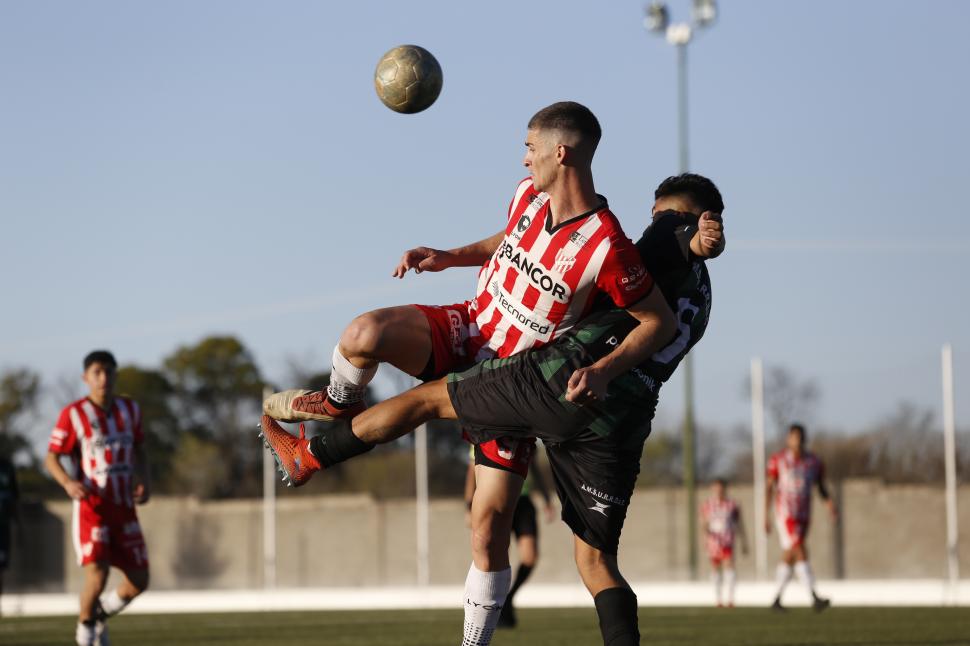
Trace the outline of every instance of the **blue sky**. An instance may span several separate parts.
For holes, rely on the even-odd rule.
[[[3,307],[0,366],[31,365],[50,382],[77,374],[82,354],[96,346],[110,346],[122,361],[151,365],[176,347],[211,333],[235,333],[252,349],[269,378],[285,380],[290,359],[327,368],[331,346],[354,313],[407,302],[448,303],[472,297],[475,272],[466,269],[393,281],[389,274],[403,250],[421,244],[450,248],[499,231],[510,195],[520,177],[525,122],[539,108],[558,99],[580,100],[597,112],[605,132],[594,166],[598,185],[633,238],[645,227],[655,185],[677,170],[674,51],[642,28],[642,4],[628,1],[432,2],[234,2],[9,2],[0,4],[0,207],[4,245],[0,266]],[[964,279],[970,236],[964,226],[970,165],[968,2],[857,1],[853,2],[722,2],[720,21],[690,48],[691,168],[714,178],[724,193],[730,250],[712,265],[714,312],[708,335],[696,350],[698,415],[703,423],[726,426],[747,421],[749,406],[739,393],[752,355],[817,380],[824,394],[811,422],[850,429],[872,422],[904,399],[939,410],[939,347],[949,340],[956,348],[958,420],[966,420],[970,365],[970,292]],[[394,114],[378,102],[370,80],[381,53],[400,43],[418,43],[434,53],[444,69],[444,91],[433,108],[413,116]],[[676,376],[667,389],[659,419],[670,424],[680,416],[682,383]],[[689,2],[670,2],[674,19],[686,17]]]

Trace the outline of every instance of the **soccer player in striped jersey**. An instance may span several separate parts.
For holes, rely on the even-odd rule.
[[[148,587],[149,574],[147,550],[134,506],[148,501],[150,490],[139,406],[133,400],[114,395],[117,362],[110,352],[98,349],[84,358],[83,380],[89,391],[87,396],[66,406],[62,411],[52,432],[45,461],[47,470],[73,501],[73,519],[72,534],[78,562],[84,572],[76,637],[78,646],[103,645],[108,643],[106,620],[123,609]],[[121,569],[122,579],[117,589],[100,599],[112,566]],[[66,471],[59,460],[63,456],[68,456],[73,464],[73,475]]]
[[[505,230],[483,240],[448,252],[422,247],[406,252],[394,274],[402,278],[408,270],[433,271],[460,266],[481,266],[475,299],[446,307],[408,306],[380,310],[358,317],[344,332],[334,353],[330,385],[325,393],[294,390],[276,394],[264,402],[263,433],[291,483],[303,484],[315,470],[333,463],[334,456],[371,450],[346,428],[334,436],[293,443],[272,419],[291,421],[314,419],[352,418],[363,410],[362,394],[382,361],[428,381],[492,356],[503,357],[548,343],[568,331],[602,296],[630,313],[639,325],[630,335],[628,347],[645,342],[660,346],[677,331],[673,315],[603,197],[595,193],[591,165],[602,131],[593,113],[576,102],[561,102],[538,111],[528,123],[524,163],[531,175],[520,183],[510,205]],[[476,490],[472,511],[472,562],[466,583],[466,636],[469,644],[488,644],[511,579],[508,544],[514,506],[534,448],[534,438],[492,438],[476,445]],[[606,387],[603,375],[595,371],[580,376],[594,388]]]
[[[772,609],[782,612],[782,595],[794,572],[803,583],[812,600],[813,609],[820,612],[830,606],[830,600],[816,595],[814,575],[808,561],[808,551],[805,543],[811,518],[812,489],[817,487],[819,494],[825,502],[832,517],[837,517],[837,508],[825,484],[823,463],[816,455],[805,449],[806,435],[805,428],[800,424],[791,424],[786,439],[786,448],[771,456],[767,469],[767,490],[766,531],[771,532],[771,509],[773,501],[775,523],[782,552],[782,559],[777,568],[776,577],[777,590]]]
[[[710,498],[703,503],[701,510],[701,520],[706,536],[707,549],[712,569],[712,580],[714,581],[716,605],[723,608],[722,583],[727,587],[726,602],[727,607],[733,607],[736,578],[736,572],[734,566],[734,546],[736,538],[740,538],[742,552],[747,555],[747,542],[737,501],[727,496],[727,481],[719,477],[712,485]]]
[[[487,359],[469,369],[423,385],[380,404],[351,420],[352,440],[344,439],[344,431],[327,430],[325,440],[328,462],[335,464],[408,433],[421,423],[433,418],[460,419],[466,438],[479,443],[500,438],[542,438],[546,446],[562,508],[562,518],[575,534],[575,557],[580,574],[594,600],[605,644],[620,646],[639,643],[636,597],[618,570],[616,554],[623,522],[639,469],[639,461],[661,387],[706,329],[711,303],[710,281],[703,261],[724,249],[720,221],[705,211],[722,211],[721,195],[709,179],[687,174],[666,179],[656,191],[654,219],[637,246],[667,303],[677,308],[678,334],[668,343],[657,338],[637,338],[638,320],[620,308],[602,302],[593,313],[553,343],[505,358]],[[285,473],[300,475],[303,446],[264,416],[264,434]],[[466,586],[466,644],[488,644],[491,629],[468,632],[468,605],[483,605],[471,599]],[[486,589],[490,613],[500,611],[504,591],[494,584]],[[514,508],[514,496],[495,501],[500,516]],[[494,533],[487,539],[507,550],[508,530],[504,536]]]

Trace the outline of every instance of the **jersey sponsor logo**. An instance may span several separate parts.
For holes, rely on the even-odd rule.
[[[583,246],[589,242],[589,238],[584,235],[578,231],[573,231],[569,237],[569,241],[578,246],[579,247]]]
[[[510,316],[514,324],[524,332],[531,334],[533,336],[545,337],[551,335],[552,329],[552,323],[545,319],[538,319],[530,317],[535,313],[520,304],[515,302],[508,297],[503,291],[499,289],[495,296],[498,306]]]
[[[451,309],[446,310],[449,318],[450,330],[450,338],[453,352],[459,356],[465,356],[464,345],[464,341],[467,336],[465,325],[460,313]]]
[[[597,500],[593,500],[594,506],[589,508],[588,509],[599,513],[605,517],[607,517],[607,511],[611,505],[603,503]]]
[[[581,483],[580,490],[594,497],[607,502],[624,506],[629,502],[624,498],[612,495],[601,491],[585,483]]]
[[[507,242],[503,241],[498,253],[499,258],[503,258],[518,269],[523,275],[527,276],[534,286],[550,295],[555,299],[564,303],[569,301],[571,295],[569,287],[553,279],[541,264],[530,259],[528,255]]]

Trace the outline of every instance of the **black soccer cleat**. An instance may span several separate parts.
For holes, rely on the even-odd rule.
[[[498,628],[514,628],[517,624],[517,619],[513,605],[510,601],[506,601],[505,605],[502,608],[497,625]]]
[[[772,612],[779,613],[783,613],[787,612],[787,608],[784,607],[781,603],[780,598],[776,598],[770,608]]]
[[[814,596],[813,601],[812,607],[815,612],[819,613],[827,609],[832,605],[829,599],[816,596]]]

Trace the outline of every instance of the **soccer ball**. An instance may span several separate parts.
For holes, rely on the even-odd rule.
[[[437,98],[442,88],[443,78],[441,67],[432,54],[423,48],[415,45],[404,45],[393,48],[382,56],[376,68],[374,80],[376,91],[381,101],[389,108],[400,113],[413,114],[424,110],[431,106]]]

